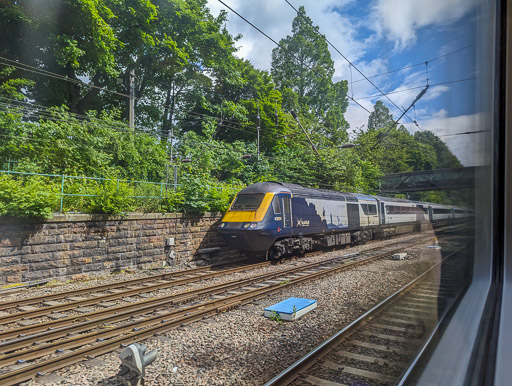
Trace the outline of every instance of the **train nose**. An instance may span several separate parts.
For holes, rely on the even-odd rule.
[[[226,244],[232,249],[244,251],[259,252],[266,252],[271,246],[275,238],[270,235],[266,235],[262,232],[257,230],[241,229],[243,230],[221,230],[221,233]]]

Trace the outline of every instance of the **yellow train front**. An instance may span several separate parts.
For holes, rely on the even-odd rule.
[[[219,229],[229,247],[240,251],[263,254],[269,250],[277,239],[291,235],[292,228],[290,210],[291,191],[280,184],[269,182],[261,182],[249,186],[238,193],[222,220]]]

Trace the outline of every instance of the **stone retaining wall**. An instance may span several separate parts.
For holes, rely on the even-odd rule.
[[[135,214],[121,218],[98,215],[57,215],[47,221],[9,218],[0,218],[0,284],[25,282],[50,278],[60,280],[64,280],[78,274],[87,274],[131,268],[147,267],[152,265],[161,267],[164,262],[181,265],[192,262],[196,264],[207,264],[239,258],[238,253],[228,250],[217,230],[221,215],[208,213],[201,216],[175,214]],[[220,247],[222,251],[208,255],[199,253],[202,249]],[[174,238],[174,246],[168,246],[170,238]]]

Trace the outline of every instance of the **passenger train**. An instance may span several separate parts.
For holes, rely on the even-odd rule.
[[[472,216],[471,209],[394,198],[307,188],[294,184],[275,182],[261,182],[249,186],[238,193],[222,220],[218,228],[227,244],[233,249],[255,254],[266,254],[267,258],[275,261],[285,254],[300,253],[323,247],[340,246],[393,235],[422,230],[431,222],[451,222]]]

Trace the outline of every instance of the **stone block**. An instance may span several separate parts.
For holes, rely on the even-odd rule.
[[[16,256],[8,256],[0,257],[0,266],[6,266],[10,265],[19,264],[22,262],[22,256],[18,255],[14,255]]]
[[[30,248],[32,248],[32,253],[42,253],[53,252],[69,250],[69,245],[68,243],[62,244],[57,244],[53,243],[55,244],[50,244],[34,245]]]
[[[24,271],[28,271],[30,265],[26,264],[15,264],[17,265],[4,266],[0,267],[0,274],[8,274],[19,273]]]
[[[1,248],[0,249],[0,257],[17,255],[21,254],[21,249],[16,247],[3,247]]]
[[[5,282],[8,283],[19,283],[23,281],[21,275],[7,275],[5,278]]]
[[[71,250],[86,249],[92,249],[98,247],[98,241],[94,240],[90,240],[88,241],[84,241],[76,242],[71,245]]]
[[[26,239],[25,242],[27,245],[46,244],[53,244],[57,242],[57,238],[56,236],[44,235],[35,235]]]
[[[93,257],[105,255],[106,257],[107,253],[107,249],[105,248],[95,248],[91,249],[85,249],[83,252],[83,257]]]

